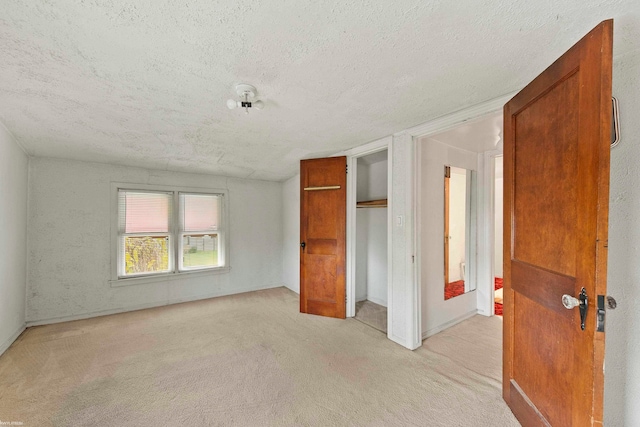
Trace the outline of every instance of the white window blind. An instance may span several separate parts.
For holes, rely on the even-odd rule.
[[[218,230],[220,197],[219,195],[200,194],[190,194],[180,193],[180,204],[182,211],[181,219],[182,231],[214,231]]]
[[[156,233],[154,232],[167,233],[170,231],[171,217],[171,202],[172,197],[171,193],[130,191],[126,190],[119,190],[118,195],[119,199],[118,203],[119,209],[119,222],[121,229],[124,233]]]

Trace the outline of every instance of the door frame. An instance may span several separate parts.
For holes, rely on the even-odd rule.
[[[347,155],[347,220],[346,231],[347,237],[346,284],[346,317],[355,317],[356,295],[356,231],[357,173],[357,162],[358,158],[381,151],[387,150],[388,155],[387,178],[387,263],[388,268],[387,277],[387,317],[391,319],[392,306],[389,302],[389,291],[391,287],[391,276],[389,267],[391,263],[391,215],[392,209],[391,186],[391,168],[392,164],[391,153],[392,137],[386,137],[347,151],[341,155]],[[387,330],[390,331],[389,324]]]
[[[495,238],[495,161],[497,157],[503,156],[503,142],[502,137],[497,149],[484,152],[481,157],[481,162],[483,167],[482,180],[480,191],[483,195],[478,211],[481,219],[478,230],[477,275],[477,300],[478,314],[489,316],[495,315],[494,294],[495,260],[495,249],[496,245]]]
[[[355,281],[353,263],[355,252],[354,238],[355,232],[355,194],[351,195],[355,190],[355,158],[387,148],[388,152],[388,326],[387,338],[413,351],[422,345],[421,281],[421,267],[419,262],[413,262],[420,259],[420,226],[418,214],[420,210],[420,172],[417,159],[418,152],[416,140],[420,137],[450,129],[465,122],[491,113],[502,112],[504,104],[517,93],[512,92],[491,100],[447,114],[411,128],[400,131],[391,135],[354,148],[336,153],[336,156],[346,155],[349,172],[347,179],[347,269],[346,273],[347,317],[353,317],[355,309]],[[480,197],[486,198],[487,191],[493,191],[484,184],[484,164],[479,161],[478,170],[480,182]],[[478,226],[480,230],[493,220],[482,209],[478,211]],[[478,251],[493,249],[490,243],[486,244],[485,239],[478,242]],[[394,179],[406,185],[402,187],[394,186]],[[477,286],[491,287],[489,283],[481,283]],[[402,251],[394,254],[393,246]],[[397,204],[394,200],[394,195],[399,197]],[[402,165],[402,170],[398,170],[398,165]],[[349,308],[353,300],[353,309]],[[492,314],[480,313],[488,316]]]
[[[494,170],[490,167],[494,162],[493,158],[502,152],[502,139],[499,143],[499,149],[480,153],[478,164],[478,184],[477,234],[477,264],[476,268],[477,280],[476,289],[478,313],[487,316],[494,315],[493,300],[493,286],[490,278],[493,273],[493,240],[492,233],[494,229],[493,200],[494,184],[486,175],[494,176]],[[411,138],[413,145],[417,146],[417,139],[449,130],[467,122],[497,113],[502,114],[504,105],[517,93],[514,92],[446,115],[405,131]],[[415,303],[418,312],[413,316],[419,339],[423,339],[421,319],[422,293],[421,267],[420,263],[422,252],[420,237],[422,227],[420,214],[422,209],[420,195],[422,190],[421,171],[417,161],[413,171],[414,186],[413,199],[415,224],[414,239],[415,257],[417,261],[415,265],[415,281],[417,288],[416,295],[418,299]],[[416,152],[420,152],[419,146]]]

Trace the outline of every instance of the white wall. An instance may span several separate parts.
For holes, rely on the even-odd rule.
[[[355,293],[357,302],[366,300],[368,295],[368,253],[369,241],[368,237],[370,210],[361,208],[356,210],[356,237],[355,246],[356,250],[355,265]],[[359,201],[371,200],[369,193],[369,165],[365,164],[361,159],[357,159],[357,179],[356,200]]]
[[[0,231],[0,288],[0,355],[4,352],[24,329],[25,323],[25,304],[27,272],[26,268],[27,242],[28,157],[17,144],[4,126],[0,123]]]
[[[477,313],[477,304],[475,292],[469,292],[448,300],[444,300],[444,249],[443,245],[444,227],[444,165],[476,170],[478,163],[478,154],[449,146],[438,141],[422,138],[417,141],[420,152],[420,194],[420,216],[421,276],[421,284],[422,336],[428,337]],[[467,260],[467,270],[469,273],[471,260]]]
[[[388,301],[387,235],[387,208],[360,209],[367,211],[368,219],[367,225],[368,227],[367,233],[368,237],[366,259],[367,257],[367,299],[377,304],[387,307]]]
[[[181,173],[45,158],[32,158],[29,170],[29,195],[28,266],[29,270],[27,320],[32,323],[52,321],[115,312],[278,286],[282,286],[282,187],[280,183]],[[159,282],[118,287],[110,287],[110,210],[113,202],[110,198],[110,183],[114,181],[158,185],[168,185],[211,188],[229,188],[230,273],[194,276]]]
[[[355,266],[355,288],[356,302],[365,301],[368,295],[368,269],[369,227],[370,209],[356,209],[356,240],[355,245],[356,249]]]
[[[282,197],[283,227],[283,282],[286,287],[299,294],[300,290],[300,205],[300,176],[299,174],[283,183]]]
[[[618,303],[616,311],[607,311],[605,371],[605,426],[640,426],[640,340],[640,310],[636,307],[640,297],[640,191],[640,121],[637,116],[640,109],[640,50],[614,58],[613,93],[618,99],[620,106],[621,140],[620,145],[611,151],[611,177],[608,276],[608,294],[616,298]]]
[[[500,166],[495,169],[500,171],[500,175],[496,175],[494,190],[494,205],[495,213],[494,236],[494,271],[495,277],[503,278],[503,185],[502,166]],[[496,164],[502,165],[504,157],[500,156],[495,159]]]

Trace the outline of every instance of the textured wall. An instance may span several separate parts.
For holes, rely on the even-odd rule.
[[[30,165],[29,222],[29,271],[27,320],[32,322],[130,309],[278,286],[282,285],[282,228],[281,183],[152,170],[48,158],[33,158]],[[111,255],[110,250],[110,185],[112,181],[159,185],[168,185],[213,188],[229,188],[230,272],[112,288],[109,284]]]
[[[444,301],[444,254],[442,238],[444,234],[444,186],[443,182],[444,166],[448,165],[473,170],[477,168],[478,154],[452,147],[436,141],[420,138],[420,172],[421,180],[420,184],[421,226],[420,242],[421,246],[421,277],[422,293],[421,297],[422,317],[422,336],[429,336],[463,319],[471,313],[475,313],[477,306],[476,296],[473,291]],[[471,270],[470,259],[467,263],[467,272]]]
[[[25,325],[25,312],[27,235],[27,199],[28,157],[16,143],[4,126],[0,123],[0,231],[0,288],[0,354],[8,347]]]
[[[283,227],[283,281],[285,286],[297,293],[300,292],[300,229],[300,175],[298,174],[283,183],[282,197]]]
[[[640,52],[631,53],[614,59],[613,94],[620,100],[621,144],[611,151],[611,178],[608,277],[608,293],[618,300],[618,309],[607,312],[605,371],[605,426],[640,426],[640,332],[640,312],[636,305],[640,298],[640,206],[640,122],[637,117],[640,110]]]

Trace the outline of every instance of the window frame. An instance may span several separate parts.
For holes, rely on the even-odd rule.
[[[219,193],[211,193],[178,191],[176,194],[178,201],[177,207],[179,210],[177,213],[177,222],[175,250],[176,252],[174,269],[180,272],[193,272],[207,270],[224,267],[226,263],[226,252],[224,248],[225,236],[225,219],[221,212],[223,210],[224,196]],[[220,198],[218,207],[219,215],[217,227],[215,231],[205,230],[184,231],[184,216],[185,212],[183,206],[180,205],[180,195],[199,195],[216,196]],[[188,267],[184,266],[184,260],[182,256],[183,252],[183,240],[185,236],[190,236],[195,234],[200,234],[204,235],[211,234],[216,234],[217,254],[218,259],[221,263],[221,266],[211,267],[206,268],[200,267]]]
[[[110,196],[111,208],[111,268],[109,284],[114,287],[157,282],[230,272],[230,258],[229,253],[230,241],[228,205],[229,207],[228,189],[220,188],[209,188],[178,186],[153,185],[132,183],[111,182]],[[169,266],[171,271],[165,272],[121,276],[124,256],[120,249],[122,239],[124,235],[118,218],[119,208],[119,190],[137,192],[158,192],[171,193],[171,220],[169,226]],[[213,267],[180,269],[182,263],[180,257],[182,244],[181,237],[183,233],[180,221],[180,193],[185,194],[199,194],[220,196],[218,235],[218,257],[221,262],[220,266]],[[146,235],[150,235],[158,233],[139,233]]]

